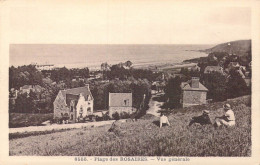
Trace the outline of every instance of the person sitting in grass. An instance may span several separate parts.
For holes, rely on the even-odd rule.
[[[202,115],[194,117],[193,116],[189,124],[189,126],[190,126],[195,123],[197,123],[201,125],[212,124],[210,119],[209,116],[209,112],[208,110],[204,110],[202,114]]]
[[[163,126],[167,125],[170,126],[170,124],[168,120],[167,116],[165,116],[165,113],[161,113],[160,122],[160,128]]]
[[[216,119],[214,126],[217,127],[218,127],[222,125],[229,127],[234,126],[235,126],[235,116],[233,110],[231,108],[230,104],[225,104],[223,107],[223,108],[225,112],[225,114],[224,115],[220,117],[216,117],[215,119]]]

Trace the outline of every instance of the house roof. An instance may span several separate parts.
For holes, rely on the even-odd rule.
[[[109,106],[116,107],[132,107],[132,93],[109,93]],[[128,105],[124,104],[127,103],[124,101],[128,101],[129,103]]]
[[[223,68],[219,66],[207,66],[204,71],[204,73],[217,72],[222,73],[223,72]]]
[[[69,105],[71,104],[69,103],[73,100],[75,103],[76,106],[79,98],[79,95],[66,94],[66,104]]]
[[[208,90],[204,85],[199,82],[199,87],[197,88],[192,88],[191,85],[191,81],[190,80],[186,82],[182,82],[181,85],[182,90],[186,90],[199,91],[208,91]]]
[[[67,102],[67,101],[73,99],[77,99],[78,101],[78,97],[81,93],[85,98],[85,100],[88,100],[89,96],[92,100],[94,99],[88,86],[84,86],[86,87],[81,87],[64,90],[61,90],[61,92],[63,96],[66,99],[66,104]],[[69,97],[68,100],[67,99],[67,97]],[[69,101],[68,103],[70,103]],[[72,96],[73,95],[75,96]]]

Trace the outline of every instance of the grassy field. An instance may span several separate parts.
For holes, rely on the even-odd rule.
[[[39,114],[21,113],[10,113],[9,118],[9,128],[25,127],[30,126],[36,126],[41,125],[42,122],[53,119],[53,113],[45,114]]]
[[[150,116],[146,116],[136,122],[130,123],[123,123],[113,132],[108,132],[110,125],[94,128],[88,128],[72,130],[43,135],[33,136],[10,140],[10,155],[41,155],[46,156],[55,155],[78,156],[154,156],[251,156],[251,98],[248,96],[247,96],[226,101],[232,105],[236,118],[237,125],[233,128],[224,128],[216,129],[210,125],[206,126],[194,125],[190,127],[187,126],[192,116],[200,115],[202,110],[206,109],[210,110],[210,116],[212,120],[216,117],[223,114],[221,108],[224,103],[215,103],[202,106],[197,106],[176,110],[176,113],[169,115],[169,120],[172,126],[160,128],[158,126],[158,118]]]

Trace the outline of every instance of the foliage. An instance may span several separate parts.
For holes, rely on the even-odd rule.
[[[15,112],[24,113],[31,113],[36,112],[37,108],[36,107],[36,102],[34,101],[36,98],[36,97],[35,93],[31,91],[29,94],[29,95],[26,93],[18,95],[17,100],[16,98],[14,110]]]
[[[181,86],[180,88],[181,83],[183,80],[179,77],[177,75],[177,77],[170,79],[169,80],[166,85],[165,90],[165,97],[166,97],[168,101],[163,105],[163,108],[176,108],[180,107],[181,91]]]
[[[185,75],[187,80],[190,79],[192,78],[190,77],[200,77],[201,73],[200,75],[200,71],[196,70],[190,70],[187,68],[181,68],[180,73],[181,74]]]
[[[113,65],[110,67],[107,63],[103,63],[101,66],[101,71],[102,69],[104,79],[115,80],[113,79],[126,80],[130,78],[139,79],[146,79],[150,81],[156,81],[156,79],[162,74],[158,73],[154,73],[150,70],[141,69],[137,69],[131,68],[132,64],[132,62],[131,61],[127,61],[127,62],[119,64]],[[125,68],[126,67],[128,68]]]
[[[68,69],[66,67],[60,68],[53,70],[49,71],[51,76],[50,77],[53,81],[57,82],[64,81],[68,88],[72,86],[71,81],[74,78],[88,78],[89,76],[89,69],[87,68],[81,68],[83,69],[76,68],[72,69]]]
[[[9,128],[25,127],[32,126],[37,126],[41,125],[41,123],[46,121],[48,120],[52,120],[53,118],[53,113],[43,114],[38,114],[40,113],[35,114],[29,113],[9,113]]]
[[[120,116],[118,112],[116,112],[112,114],[112,118],[115,120],[119,120],[120,118]]]
[[[213,72],[209,74],[205,74],[203,77],[203,83],[208,90],[207,97],[208,99],[212,99],[214,101],[225,101],[227,98],[227,88],[226,77],[222,74],[218,72]]]
[[[236,70],[231,70],[229,79],[228,80],[227,84],[228,98],[233,98],[249,94],[251,93],[251,88],[249,87],[247,87],[246,82],[244,80]]]
[[[43,76],[42,76],[41,72],[36,69],[35,65],[23,65],[25,66],[20,66],[16,68],[12,66],[10,67],[9,68],[9,89],[14,88],[14,89],[18,89],[22,86],[27,85],[40,85],[42,84],[42,80]]]

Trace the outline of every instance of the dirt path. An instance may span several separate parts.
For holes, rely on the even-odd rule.
[[[55,130],[68,129],[76,128],[89,127],[94,127],[106,125],[111,124],[116,120],[109,120],[109,121],[91,122],[87,123],[83,123],[65,124],[54,124],[46,126],[32,126],[28,127],[14,128],[9,128],[9,133],[16,133],[33,132],[39,132]]]
[[[164,105],[163,104],[163,102],[159,102],[154,100],[153,98],[159,96],[157,95],[153,95],[150,100],[149,105],[149,109],[147,110],[147,114],[151,114],[158,117],[160,116],[160,113],[158,113],[158,110],[161,110],[160,106]]]

